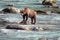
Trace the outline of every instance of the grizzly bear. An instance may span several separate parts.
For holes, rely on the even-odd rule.
[[[36,14],[37,12],[36,11],[29,8],[24,8],[24,9],[20,11],[20,12],[23,17],[23,22],[25,20],[27,23],[28,17],[31,18],[31,24],[35,24],[36,22]]]

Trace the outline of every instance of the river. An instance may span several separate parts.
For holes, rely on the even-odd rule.
[[[14,30],[9,29],[5,29],[5,28],[4,24],[3,26],[0,26],[0,40],[36,40],[40,39],[43,40],[45,38],[47,38],[49,40],[60,40],[60,14],[56,14],[52,13],[53,14],[49,13],[52,15],[45,15],[37,14],[37,23],[34,25],[24,25],[22,26],[29,27],[34,27],[32,26],[36,27],[40,27],[49,28],[49,30],[43,31],[32,31],[20,30],[16,30],[12,29]],[[38,10],[45,10],[49,11],[47,9],[49,8],[44,8],[43,5],[39,5],[39,3],[43,2],[40,0],[1,0],[0,3],[0,10],[1,10],[7,6],[4,5],[7,5],[9,3],[13,3],[15,7],[19,8],[20,9],[24,9],[22,8],[27,7]],[[0,14],[0,21],[2,19],[12,22],[21,22],[22,20],[22,16],[19,14]],[[59,4],[59,1],[57,1],[57,4]],[[30,21],[30,17],[28,20]],[[42,38],[43,39],[41,39],[41,38]]]

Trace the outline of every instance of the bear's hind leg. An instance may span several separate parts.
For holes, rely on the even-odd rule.
[[[34,18],[31,18],[31,24],[35,24],[36,22],[36,17],[32,17]]]
[[[36,23],[36,17],[34,17],[33,21],[34,19],[34,23]]]

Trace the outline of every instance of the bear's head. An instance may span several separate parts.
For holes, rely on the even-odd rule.
[[[27,12],[24,10],[22,10],[20,11],[21,15],[25,15]]]
[[[24,15],[24,10],[22,10],[20,11],[21,15]]]
[[[22,10],[20,10],[21,15],[25,15],[27,13],[28,9],[29,8],[25,8]]]

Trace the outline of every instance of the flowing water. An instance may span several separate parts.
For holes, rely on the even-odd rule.
[[[0,40],[37,40],[41,38],[47,38],[49,40],[60,40],[60,14],[56,14],[52,13],[53,14],[49,13],[52,15],[45,15],[37,14],[37,23],[34,25],[24,25],[22,26],[29,27],[40,27],[49,28],[49,30],[43,31],[31,31],[21,30],[17,30],[5,29],[5,28],[4,24],[3,26],[0,26]],[[1,10],[7,6],[4,5],[7,5],[9,3],[13,3],[15,7],[19,8],[20,10],[24,8],[24,7],[28,7],[36,10],[46,10],[49,8],[43,8],[43,5],[38,5],[43,1],[41,0],[0,0],[0,10]],[[0,21],[2,19],[12,22],[21,22],[22,20],[22,16],[19,14],[0,14]],[[59,4],[59,1],[56,2]],[[30,17],[29,20],[30,22]],[[51,9],[51,8],[50,7],[50,9]]]

